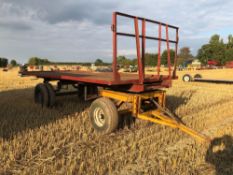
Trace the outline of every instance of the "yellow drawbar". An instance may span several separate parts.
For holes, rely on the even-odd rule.
[[[144,120],[159,124],[168,126],[173,128],[177,128],[186,133],[190,135],[200,141],[205,141],[210,140],[206,136],[186,126],[185,125],[181,120],[176,117],[173,116],[170,111],[168,111],[165,107],[165,91],[161,90],[151,91],[153,92],[135,93],[129,93],[110,90],[100,90],[99,92],[99,96],[106,97],[116,100],[122,103],[126,102],[131,104],[131,108],[127,110],[132,113],[133,116],[138,118]],[[150,104],[152,103],[153,105]]]

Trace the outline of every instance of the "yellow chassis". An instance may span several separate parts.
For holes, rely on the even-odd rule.
[[[166,95],[165,91],[161,90],[157,90],[152,92],[147,92],[138,94],[121,92],[109,90],[100,90],[99,92],[99,96],[110,98],[119,101],[119,103],[125,102],[130,103],[132,104],[132,108],[128,110],[132,113],[132,115],[140,119],[168,126],[173,128],[177,128],[186,133],[190,135],[200,141],[204,141],[209,139],[207,137],[201,134],[186,126],[181,122],[170,116],[165,112],[164,113],[165,107],[165,99]],[[142,112],[141,104],[142,100],[152,99],[150,98],[156,98],[157,103],[159,106],[155,109],[144,112]]]

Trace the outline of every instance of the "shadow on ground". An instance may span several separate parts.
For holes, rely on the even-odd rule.
[[[0,92],[0,137],[4,139],[10,139],[20,132],[30,129],[38,128],[66,117],[72,117],[77,116],[72,114],[81,112],[90,106],[90,102],[83,102],[76,96],[57,97],[56,101],[56,105],[52,109],[42,108],[34,103],[33,94],[34,88],[27,88],[29,89],[12,90],[8,91]],[[183,96],[167,96],[167,104],[169,108],[173,112],[181,105],[185,105],[191,97],[187,97]],[[120,117],[120,122],[119,127],[120,129],[129,128],[129,129],[135,127],[135,118],[128,114]],[[152,122],[147,124],[152,125]]]
[[[169,95],[166,97],[166,106],[171,112],[175,113],[176,109],[180,106],[182,105],[186,105],[192,97],[196,92],[195,90],[193,91],[183,91],[179,96]]]
[[[42,108],[34,103],[33,95],[33,91],[32,87],[27,89],[17,90],[12,90],[8,91],[0,92],[0,137],[4,139],[11,139],[15,135],[20,132],[30,129],[38,128],[41,126],[46,125],[57,120],[67,117],[76,116],[72,114],[84,111],[90,104],[87,102],[81,102],[77,96],[57,97],[55,107],[50,109]]]
[[[232,175],[233,173],[233,137],[232,137],[228,135],[224,135],[223,137],[215,138],[215,139],[211,141],[210,145],[207,151],[205,159],[207,163],[208,163],[212,164],[215,168],[216,172],[216,175]]]

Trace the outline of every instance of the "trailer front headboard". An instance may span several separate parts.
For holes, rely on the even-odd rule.
[[[114,12],[112,16],[113,48],[113,62],[112,64],[114,81],[119,81],[120,79],[120,74],[118,73],[117,54],[118,49],[117,48],[117,44],[118,36],[134,37],[136,41],[136,48],[138,68],[138,74],[139,84],[144,84],[145,76],[145,56],[146,40],[157,40],[158,42],[158,56],[157,60],[156,73],[155,77],[160,77],[161,57],[161,43],[166,41],[167,57],[168,78],[171,79],[176,76],[177,51],[178,47],[178,32],[179,28],[175,26],[167,24],[157,21],[140,17],[130,15],[118,12]],[[117,28],[118,26],[118,16],[124,17],[130,19],[132,19],[134,23],[134,29],[135,33],[128,33],[118,32]],[[151,36],[147,35],[146,29],[146,25],[147,23],[156,24],[154,25],[158,27],[158,36]],[[171,42],[175,44],[175,51],[174,66],[171,62],[170,47]],[[169,37],[169,30],[175,30],[175,40],[170,40]],[[162,27],[165,28],[166,37],[164,39],[162,36]],[[139,28],[139,22],[141,22],[141,27],[142,31],[140,35]],[[172,66],[173,66],[173,73],[172,70]]]

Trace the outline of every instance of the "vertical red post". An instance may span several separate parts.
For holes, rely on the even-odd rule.
[[[178,55],[177,57],[178,53],[178,43],[179,39],[178,32],[178,27],[176,30],[176,39],[175,50],[175,54],[174,67],[173,74],[173,78],[176,78],[176,73],[177,65],[177,61],[178,57],[177,59]]]
[[[112,36],[113,40],[112,39],[113,43],[112,42],[113,46],[113,64],[112,62],[113,75],[114,81],[118,81],[119,79],[119,77],[117,67],[117,15],[115,11],[112,15],[112,32],[113,32]]]
[[[158,38],[158,53],[157,68],[157,74],[159,77],[160,73],[161,59],[161,36],[162,38],[161,34],[162,36],[161,32],[162,33],[161,29],[162,31],[161,26],[162,28],[161,24],[159,24],[159,28],[158,33],[159,31]]]
[[[145,52],[146,48],[145,50],[146,46],[146,22],[144,18],[142,21],[142,41],[141,39],[142,45],[142,61],[143,73],[145,76]]]
[[[168,29],[168,25],[166,25],[166,37],[167,51],[167,63],[169,72],[169,76],[171,79],[171,62],[170,53],[169,38]]]
[[[142,84],[144,83],[144,79],[143,68],[141,56],[140,49],[140,41],[139,32],[138,23],[138,19],[136,16],[134,19],[135,30],[136,40],[137,59],[138,61],[139,80],[139,83]]]

